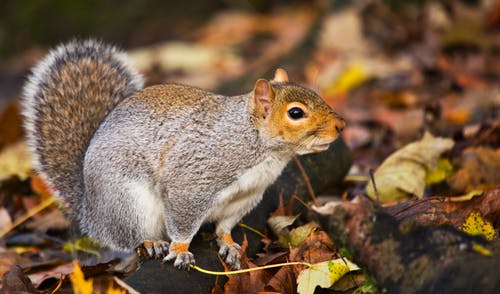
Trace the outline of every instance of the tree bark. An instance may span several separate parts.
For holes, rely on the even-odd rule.
[[[399,222],[365,197],[358,196],[353,202],[343,202],[333,208],[328,216],[322,215],[319,220],[337,246],[347,248],[352,254],[351,258],[376,279],[380,287],[384,289],[389,293],[500,293],[500,278],[498,274],[499,256],[487,256],[477,250],[477,244],[486,248],[491,246],[482,238],[472,237],[450,226],[426,227],[416,225],[410,221]]]

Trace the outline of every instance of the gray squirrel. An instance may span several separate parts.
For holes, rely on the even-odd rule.
[[[345,122],[313,91],[288,81],[287,72],[278,68],[273,80],[259,79],[250,93],[236,96],[218,95],[195,87],[175,84],[157,85],[143,88],[143,78],[131,65],[125,53],[112,46],[93,40],[73,40],[52,50],[33,70],[24,88],[22,103],[26,134],[36,171],[40,174],[66,209],[70,220],[78,224],[81,231],[111,249],[129,251],[144,243],[151,256],[164,257],[164,261],[173,260],[176,267],[187,268],[194,263],[194,256],[189,250],[189,244],[203,222],[214,222],[221,256],[232,269],[240,268],[241,247],[231,239],[231,231],[238,221],[259,203],[266,188],[273,183],[293,156],[326,150],[343,129]]]

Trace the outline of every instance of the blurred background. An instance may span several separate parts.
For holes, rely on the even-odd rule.
[[[15,104],[29,69],[57,44],[75,38],[93,37],[116,44],[129,52],[134,62],[145,75],[148,84],[180,82],[227,94],[236,94],[250,91],[256,79],[263,77],[271,78],[275,68],[282,67],[289,71],[290,79],[317,90],[329,104],[350,122],[343,137],[351,148],[366,146],[376,147],[386,140],[396,140],[396,146],[418,137],[424,128],[433,130],[435,134],[451,133],[463,124],[476,122],[487,117],[497,117],[499,104],[500,44],[499,30],[500,18],[500,0],[411,0],[407,1],[381,0],[336,1],[330,0],[267,1],[263,0],[174,1],[142,0],[121,1],[113,0],[68,1],[60,0],[1,0],[0,5],[0,112],[15,113]],[[19,138],[19,118],[0,118],[13,123],[0,124],[3,137]]]

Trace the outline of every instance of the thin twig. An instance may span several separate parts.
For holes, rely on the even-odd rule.
[[[29,210],[25,215],[18,219],[9,227],[0,232],[0,238],[2,238],[12,230],[27,220],[40,212],[55,202],[55,199],[52,197],[47,199],[34,208]]]
[[[303,177],[308,191],[312,201],[315,206],[318,206],[317,199],[316,201],[316,196],[313,189],[308,176],[305,171],[301,163],[297,158],[298,157],[294,157],[294,160],[298,167]]]
[[[260,270],[279,267],[297,265],[301,265],[305,266],[309,268],[313,266],[312,265],[311,263],[303,262],[289,262],[285,263],[282,263],[269,265],[258,267],[252,268],[233,271],[227,271],[223,272],[219,271],[212,271],[204,269],[194,265],[190,265],[190,267],[198,271],[206,274],[215,275],[231,275],[245,273]]]
[[[371,181],[374,188],[374,190],[377,202],[380,203],[378,190],[376,184],[374,176],[374,171],[375,170],[371,169],[369,171]]]
[[[268,239],[270,238],[265,235],[265,234],[254,228],[243,223],[239,223],[238,226],[248,230],[258,235],[263,238]]]
[[[306,208],[307,208],[307,209],[312,211],[312,208],[299,197],[295,194],[294,195],[293,193],[292,198],[296,200],[300,203]]]

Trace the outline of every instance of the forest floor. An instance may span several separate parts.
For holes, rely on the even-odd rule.
[[[500,253],[500,1],[482,1],[470,4],[459,1],[427,1],[391,6],[385,1],[369,1],[334,9],[318,3],[311,5],[280,7],[268,13],[257,14],[238,10],[220,11],[188,37],[130,49],[129,53],[149,84],[176,82],[200,87],[229,95],[249,91],[257,78],[270,78],[277,67],[286,68],[291,80],[309,87],[318,92],[331,107],[347,121],[342,137],[352,153],[353,162],[341,185],[310,193],[311,201],[303,204],[303,213],[314,211],[328,215],[334,206],[346,205],[348,213],[373,215],[367,211],[350,205],[378,206],[398,224],[400,232],[416,226],[439,230],[444,227],[475,236],[468,251],[487,258],[486,263],[495,264]],[[15,83],[2,99],[0,119],[0,267],[1,287],[6,294],[21,291],[33,293],[74,292],[135,292],[123,279],[136,271],[133,258],[117,258],[84,266],[74,262],[75,252],[83,252],[88,260],[106,260],[106,256],[87,239],[70,240],[68,221],[41,179],[33,173],[24,140],[18,102],[20,95],[19,85]],[[347,223],[346,240],[331,240],[332,230],[342,230],[326,222],[300,222],[284,204],[269,216],[271,226],[262,239],[265,245],[258,257],[243,257],[242,268],[249,268],[293,261],[299,264],[229,276],[224,285],[214,285],[212,293],[260,292],[312,293],[317,285],[338,293],[375,293],[384,289],[408,291],[408,288],[396,288],[394,284],[404,284],[405,278],[376,254],[376,250],[393,250],[391,246],[370,247],[377,236],[360,237],[362,225]],[[14,76],[24,75],[49,49],[35,46],[3,63],[16,70]],[[485,291],[499,290],[500,278],[496,278]],[[428,246],[448,246],[445,241],[434,240]],[[447,261],[450,256],[432,255]]]

